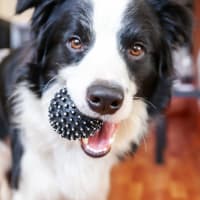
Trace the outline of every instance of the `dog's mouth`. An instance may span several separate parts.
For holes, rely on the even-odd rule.
[[[112,144],[114,141],[116,132],[118,125],[113,123],[108,122],[104,122],[101,128],[102,129],[97,130],[94,135],[87,138],[84,138],[80,139],[82,150],[88,155],[95,158],[102,157],[106,155],[110,152]]]

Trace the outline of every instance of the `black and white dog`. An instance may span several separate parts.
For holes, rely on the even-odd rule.
[[[147,131],[149,119],[164,108],[169,101],[173,69],[171,53],[173,49],[189,42],[191,31],[190,11],[182,5],[168,0],[18,0],[17,13],[20,13],[29,8],[34,7],[35,9],[32,19],[32,34],[33,40],[14,52],[4,60],[0,67],[0,95],[1,121],[3,133],[9,133],[12,139],[12,166],[11,179],[13,190],[13,200],[58,200],[62,199],[71,200],[106,200],[109,190],[109,175],[112,167],[120,157],[131,151],[133,146],[137,147]],[[71,98],[81,113],[92,118],[97,118],[103,120],[103,125],[96,135],[87,139],[71,141],[61,137],[55,133],[50,125],[48,117],[48,110],[51,99],[61,88],[66,88]]]

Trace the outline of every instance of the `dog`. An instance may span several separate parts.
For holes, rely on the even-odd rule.
[[[58,200],[62,199],[69,200],[106,200],[109,192],[110,173],[112,166],[118,162],[121,157],[135,151],[148,129],[149,121],[156,115],[165,109],[170,100],[173,75],[172,50],[183,46],[189,42],[191,37],[191,14],[189,9],[179,3],[167,0],[51,0],[17,0],[17,13],[19,14],[30,8],[34,8],[31,24],[31,30],[32,40],[10,54],[2,63],[0,67],[0,105],[2,130],[0,134],[11,138],[12,160],[12,165],[10,178],[11,182],[13,200],[47,200],[51,199]],[[90,136],[86,139],[74,140],[69,140],[56,133],[49,122],[49,106],[56,93],[62,88],[66,88],[72,100],[80,112],[89,117],[101,120],[103,124],[96,136]]]

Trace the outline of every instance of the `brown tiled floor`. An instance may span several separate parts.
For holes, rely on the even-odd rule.
[[[167,148],[165,154],[165,165],[156,165],[154,155],[154,146],[155,140],[153,131],[146,140],[146,144],[143,144],[135,156],[121,163],[113,169],[112,178],[112,186],[109,200],[183,200],[200,200],[200,128],[199,130],[200,119],[197,123],[197,118],[187,110],[177,115],[171,115],[169,118],[168,134],[167,138],[168,142]],[[191,105],[192,102],[187,102],[187,105]]]

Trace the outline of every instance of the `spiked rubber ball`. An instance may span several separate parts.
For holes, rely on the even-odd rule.
[[[70,140],[74,140],[84,138],[88,138],[89,136],[93,136],[97,130],[101,129],[103,123],[101,120],[92,118],[82,114],[77,108],[73,101],[68,93],[66,88],[63,89],[62,89],[57,93],[56,93],[54,97],[51,101],[49,108],[49,120],[51,125],[55,131],[63,137],[68,139]]]

